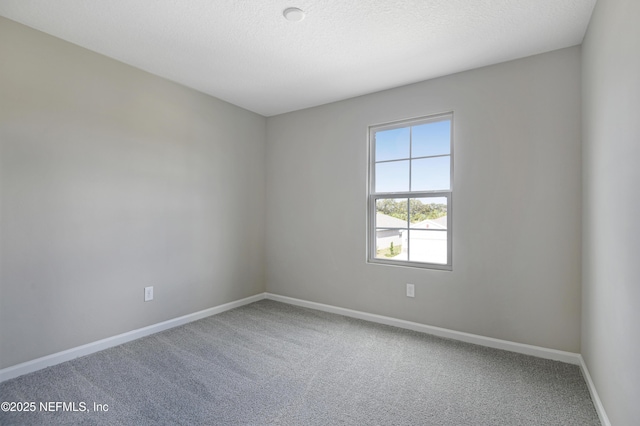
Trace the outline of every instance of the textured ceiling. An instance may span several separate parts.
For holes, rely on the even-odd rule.
[[[596,0],[222,0],[0,0],[0,15],[97,52],[266,116],[318,105],[474,68],[579,44],[583,38]],[[292,5],[307,12],[302,22],[288,22],[281,12]]]

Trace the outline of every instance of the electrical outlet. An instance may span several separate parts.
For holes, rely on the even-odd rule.
[[[407,297],[415,297],[415,288],[414,284],[406,284],[406,293]]]
[[[154,300],[153,299],[153,286],[149,286],[144,288],[144,300],[145,302]]]

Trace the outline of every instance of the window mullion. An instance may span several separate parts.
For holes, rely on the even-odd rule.
[[[412,139],[412,127],[409,127],[409,192],[413,191],[412,190],[412,167],[413,163],[412,158],[412,144],[413,146]]]
[[[408,262],[411,258],[411,198],[408,198],[407,201],[408,219],[407,228],[407,260]]]

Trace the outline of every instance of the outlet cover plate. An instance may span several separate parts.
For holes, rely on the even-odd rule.
[[[415,288],[414,284],[406,284],[406,293],[407,297],[415,297]]]
[[[149,286],[144,288],[144,300],[145,302],[154,300],[153,299],[153,286]]]

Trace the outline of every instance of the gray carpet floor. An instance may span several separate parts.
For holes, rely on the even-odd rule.
[[[577,366],[474,345],[267,300],[252,304],[1,383],[0,401],[43,402],[73,402],[78,410],[86,403],[87,412],[40,411],[25,413],[0,413],[1,425],[63,425],[80,424],[131,425],[162,424],[217,425],[600,425],[584,380]],[[108,412],[92,411],[95,403],[108,405]]]

